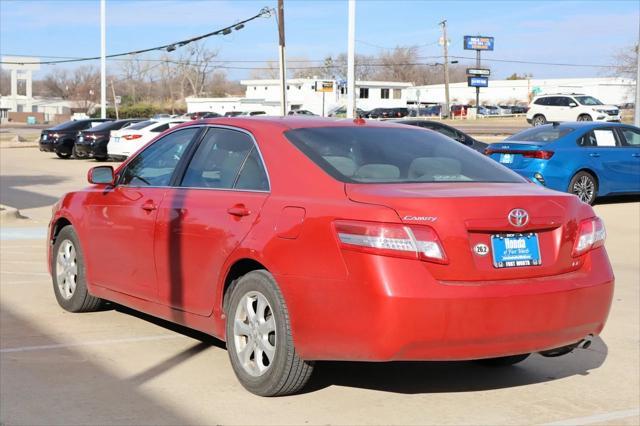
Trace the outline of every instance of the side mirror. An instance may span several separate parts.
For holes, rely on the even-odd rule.
[[[569,107],[573,108],[578,106],[577,105],[577,104],[573,102],[571,102],[570,104],[569,102]]]
[[[90,169],[87,176],[88,182],[92,184],[100,184],[113,185],[115,180],[114,171],[113,166],[98,166]]]

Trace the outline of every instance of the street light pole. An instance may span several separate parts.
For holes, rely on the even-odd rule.
[[[100,10],[101,32],[101,118],[106,118],[106,98],[107,100],[106,91],[106,0],[100,0]]]
[[[278,0],[278,20],[279,42],[279,59],[280,75],[281,97],[281,115],[286,117],[287,113],[286,79],[285,45],[284,13],[284,7],[283,0]]]
[[[445,96],[445,106],[444,110],[445,112],[445,116],[448,117],[450,113],[450,105],[449,84],[448,51],[447,28],[447,21],[443,20],[440,24],[442,27],[443,37],[444,69]]]
[[[355,9],[356,7],[355,0],[349,0],[348,7],[348,53],[347,88],[347,99],[346,118],[355,118]]]

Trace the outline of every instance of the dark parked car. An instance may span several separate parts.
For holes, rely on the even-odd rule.
[[[487,148],[488,144],[477,140],[461,131],[445,124],[438,122],[422,120],[392,120],[398,123],[420,127],[432,130],[451,138],[483,154],[486,148]]]
[[[242,114],[242,111],[229,111],[224,114],[224,117],[234,117],[238,116]]]
[[[513,114],[526,114],[527,110],[528,112],[528,108],[527,106],[517,105],[513,105],[509,107],[511,110]]]
[[[419,108],[418,110],[414,109],[409,109],[409,117],[414,117],[418,116],[423,117],[436,116],[440,116],[442,111],[441,105],[432,105],[425,108]]]
[[[103,161],[108,158],[107,147],[110,137],[111,130],[119,130],[127,127],[132,124],[145,120],[143,119],[121,119],[123,120],[110,121],[100,124],[87,130],[81,131],[75,141],[75,154],[76,158],[94,158],[99,161]]]
[[[380,118],[400,118],[408,116],[409,112],[408,108],[404,107],[400,107],[396,108],[376,108],[366,113],[365,118],[373,118],[371,119]]]
[[[209,111],[203,111],[199,112],[196,112],[188,114],[187,114],[190,119],[195,120],[208,118],[212,118],[221,117],[221,115],[215,112]]]
[[[75,152],[75,140],[81,131],[89,129],[98,125],[106,121],[114,121],[110,119],[85,119],[83,120],[73,120],[58,125],[52,128],[43,130],[40,137],[39,146],[40,151],[51,152],[55,152],[58,157],[63,158],[70,158]]]

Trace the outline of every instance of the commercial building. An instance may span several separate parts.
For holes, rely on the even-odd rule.
[[[186,98],[188,112],[212,111],[221,114],[233,111],[247,112],[256,111],[262,111],[270,115],[277,115],[281,114],[280,101],[280,81],[275,80],[244,80],[240,83],[246,87],[245,97],[234,97],[212,98],[190,97]],[[328,80],[313,78],[287,79],[287,96],[288,110],[308,110],[318,115],[326,115],[333,109],[346,105],[346,83],[333,80]],[[406,91],[413,83],[374,81],[356,81],[356,106],[364,110],[368,110],[379,107],[403,107],[407,105]]]
[[[532,97],[540,94],[561,93],[584,93],[600,99],[603,103],[617,105],[634,102],[635,81],[630,79],[611,77],[595,78],[538,79],[514,80],[489,80],[489,86],[480,90],[480,104],[505,104],[528,103]],[[409,104],[422,103],[437,103],[441,104],[445,102],[445,93],[444,84],[415,86],[406,89],[406,98]],[[475,88],[467,86],[467,82],[449,84],[450,100],[451,104],[475,104]]]

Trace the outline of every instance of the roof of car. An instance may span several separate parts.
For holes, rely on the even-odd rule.
[[[244,127],[255,127],[256,125],[263,124],[280,127],[284,129],[289,129],[319,127],[349,127],[353,126],[378,127],[405,127],[396,123],[385,121],[358,119],[332,118],[328,118],[317,116],[301,116],[297,115],[277,116],[272,116],[261,115],[257,116],[225,117],[210,118],[201,120],[193,121],[192,124],[200,124],[204,123]]]
[[[544,126],[554,126],[562,129],[563,128],[581,129],[588,128],[610,127],[613,126],[624,126],[628,124],[617,122],[605,122],[583,121],[579,122],[574,122],[551,123]]]

